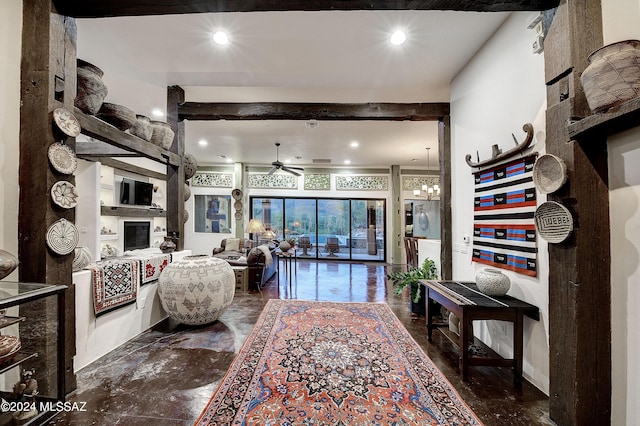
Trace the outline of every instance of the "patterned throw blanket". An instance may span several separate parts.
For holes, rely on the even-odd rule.
[[[156,280],[159,278],[160,274],[172,260],[171,254],[150,254],[139,256],[137,255],[132,258],[140,262],[140,272],[141,276],[140,283],[143,285]]]
[[[96,317],[110,311],[135,302],[140,279],[140,262],[137,260],[116,260],[112,261],[104,261],[99,264],[92,264],[87,267],[92,273],[93,283],[94,309]]]

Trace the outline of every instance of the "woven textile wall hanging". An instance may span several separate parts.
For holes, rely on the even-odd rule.
[[[534,222],[534,215],[536,208],[536,190],[534,185],[532,172],[536,157],[532,155],[484,170],[475,173],[473,249],[472,257],[473,261],[531,276],[537,276],[537,259],[536,232]]]

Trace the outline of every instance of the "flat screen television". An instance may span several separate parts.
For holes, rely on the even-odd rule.
[[[153,184],[134,180],[127,178],[123,178],[120,188],[120,204],[131,205],[152,206]]]

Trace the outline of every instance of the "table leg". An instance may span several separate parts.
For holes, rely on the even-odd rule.
[[[517,387],[521,387],[522,383],[523,343],[523,314],[521,310],[517,310],[516,319],[514,323],[514,382]]]
[[[428,287],[426,288],[425,297],[426,299],[425,304],[426,302],[425,310],[427,322],[428,341],[432,341],[433,320],[432,315],[432,309],[430,309],[431,304],[429,301],[430,292],[430,288]]]
[[[461,355],[459,359],[459,368],[461,377],[463,381],[467,379],[468,367],[468,352],[470,333],[472,333],[471,321],[466,319],[463,312],[460,319],[460,330],[459,328],[460,336],[460,349]]]

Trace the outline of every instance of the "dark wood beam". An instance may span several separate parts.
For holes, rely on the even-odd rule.
[[[179,238],[176,242],[177,250],[184,250],[184,231],[185,223],[184,194],[185,176],[183,163],[185,151],[185,123],[179,120],[179,105],[185,102],[185,92],[180,86],[172,86],[167,88],[167,123],[170,124],[175,135],[173,143],[170,149],[172,154],[180,158],[180,162],[167,166],[166,185],[167,235],[172,236],[174,233]],[[189,220],[193,221],[194,217]]]
[[[451,187],[452,165],[451,142],[451,120],[450,116],[446,116],[438,122],[439,160],[440,186],[441,187],[440,198],[441,232],[441,260],[440,275],[442,280],[449,280],[453,279],[453,268],[452,259],[453,247],[452,226],[453,228],[451,202],[452,196]]]
[[[179,120],[186,120],[311,120],[347,120],[352,121],[359,120],[436,121],[450,114],[450,103],[293,103],[271,102],[241,103],[217,103],[185,102],[178,106]]]
[[[93,142],[76,142],[76,153],[77,157],[93,161],[100,161],[99,158],[104,157],[139,157],[139,155],[131,151],[128,151],[111,145],[100,141]]]
[[[72,280],[72,264],[75,254],[60,255],[47,248],[46,237],[48,226],[62,218],[75,223],[75,209],[60,209],[51,199],[51,187],[59,180],[75,183],[74,175],[63,175],[54,171],[48,161],[48,149],[51,144],[62,139],[71,149],[75,149],[75,138],[65,138],[53,125],[52,111],[60,105],[72,110],[76,91],[76,29],[75,20],[55,13],[51,0],[23,0],[21,74],[19,196],[18,238],[19,278],[20,282],[33,282],[68,286],[64,294],[65,303],[57,303],[54,297],[31,302],[27,308],[29,320],[20,323],[20,336],[23,350],[38,352],[38,357],[29,364],[38,371],[39,393],[46,395],[65,395],[76,389],[76,380],[73,367],[73,358],[75,354],[75,292]],[[56,309],[65,309],[64,336],[57,336],[56,328],[45,327],[57,321]],[[63,362],[65,371],[57,371],[56,365],[60,358]],[[57,352],[60,346],[64,347],[64,353]],[[58,337],[65,341],[57,342]]]
[[[555,193],[548,195],[548,199],[562,204],[570,210],[574,219],[574,232],[567,240],[559,244],[549,244],[549,415],[558,426],[594,424],[607,426],[611,423],[611,341],[610,246],[609,199],[606,142],[606,136],[591,135],[581,141],[572,141],[567,130],[567,124],[574,117],[586,117],[590,112],[578,78],[588,64],[589,53],[603,45],[601,1],[585,0],[565,0],[559,7],[545,40],[545,71],[547,84],[546,151],[563,159],[567,167],[568,182]]]
[[[395,10],[444,10],[490,12],[513,11],[541,11],[558,6],[559,0],[397,0],[335,0],[331,1],[313,0],[272,0],[268,1],[256,0],[234,1],[192,0],[106,0],[97,1],[77,0],[54,0],[58,10],[69,16],[89,18],[98,17],[132,16],[224,12],[302,11]]]

